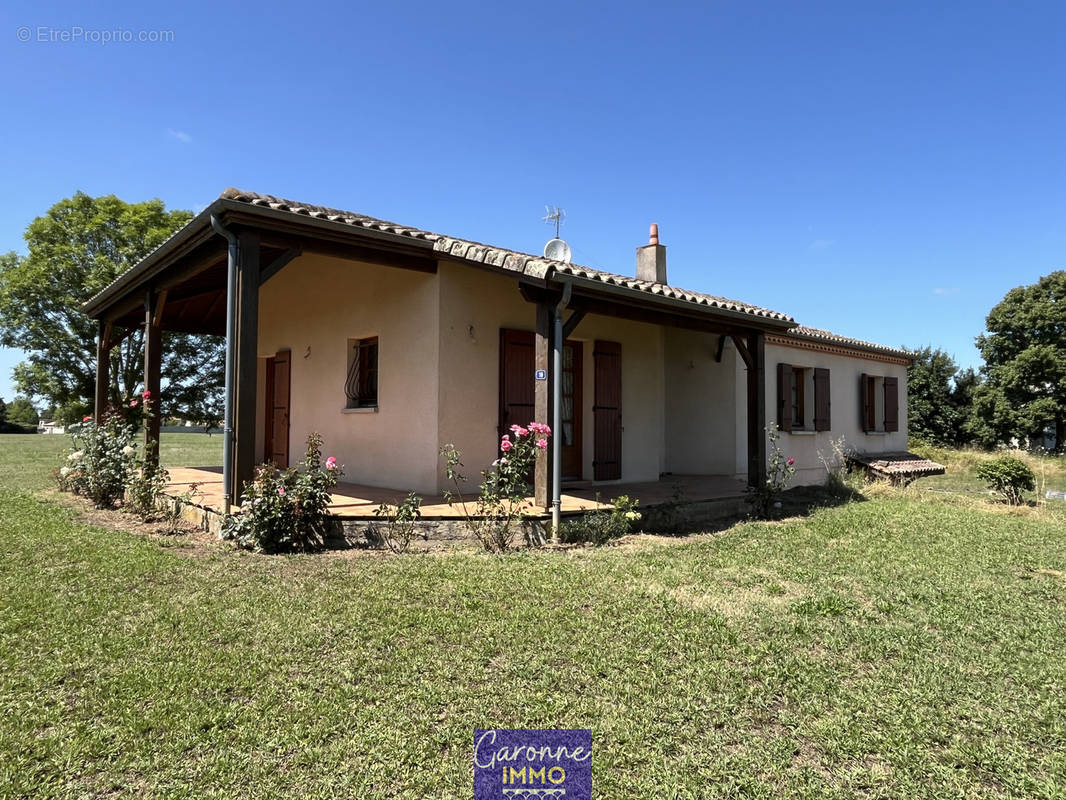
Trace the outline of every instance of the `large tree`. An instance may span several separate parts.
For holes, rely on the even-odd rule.
[[[1062,450],[1066,436],[1066,271],[1056,271],[1040,279],[1037,283],[1012,289],[990,312],[986,321],[986,332],[977,337],[977,345],[985,361],[983,381],[974,391],[974,412],[970,427],[976,437],[986,445],[1017,443],[1035,445],[1042,443],[1044,430],[1050,425],[1055,429],[1057,449]]]
[[[25,350],[28,358],[14,368],[13,377],[19,391],[57,409],[57,417],[69,420],[89,411],[94,397],[97,325],[80,311],[81,305],[192,218],[189,211],[167,210],[160,199],[131,204],[111,195],[96,198],[80,192],[59,202],[31,223],[24,234],[29,253],[23,258],[12,252],[0,257],[0,344]],[[161,413],[199,418],[216,402],[222,386],[224,344],[219,337],[166,334],[163,341],[163,393]],[[143,330],[139,328],[112,350],[110,403],[123,406],[139,393],[143,377]]]
[[[934,444],[955,446],[964,444],[970,439],[966,427],[971,411],[972,394],[976,376],[972,369],[961,371],[951,356],[942,350],[928,347],[909,351],[913,360],[908,370],[908,425],[911,436]]]

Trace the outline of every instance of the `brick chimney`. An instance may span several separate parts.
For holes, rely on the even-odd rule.
[[[666,257],[666,246],[659,244],[658,223],[652,223],[650,227],[649,245],[636,248],[637,264],[636,275],[637,279],[646,281],[667,284]]]

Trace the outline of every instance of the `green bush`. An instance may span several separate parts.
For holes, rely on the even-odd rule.
[[[1022,492],[1035,490],[1035,476],[1031,468],[1019,458],[1013,456],[1005,455],[980,464],[975,471],[976,476],[988,483],[990,489],[998,491],[1010,505],[1022,505]]]
[[[246,484],[242,496],[240,512],[229,516],[222,525],[222,538],[234,541],[239,547],[264,552],[309,551],[323,546],[328,531],[330,494],[342,473],[335,458],[329,457],[323,465],[321,455],[322,437],[313,432],[307,439],[305,459],[300,468],[278,469],[272,464],[259,464],[252,481]]]
[[[641,514],[635,510],[639,501],[630,499],[626,494],[612,499],[610,509],[597,509],[560,524],[559,540],[564,543],[582,543],[586,542],[601,545],[629,533],[641,518]]]

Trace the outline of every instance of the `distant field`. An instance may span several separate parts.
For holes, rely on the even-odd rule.
[[[71,440],[68,435],[17,434],[13,435],[0,435],[0,486],[36,490],[52,486],[51,472],[63,464],[63,454],[70,448]],[[222,436],[218,434],[209,436],[202,433],[172,433],[164,432],[161,436],[161,460],[164,466],[219,466],[222,462]]]
[[[911,449],[915,453],[944,465],[947,471],[945,475],[923,479],[915,485],[927,489],[939,489],[982,494],[987,491],[985,484],[973,474],[977,465],[996,457],[1004,452],[989,452],[972,449],[954,449],[915,444]],[[1066,491],[1066,456],[1035,455],[1019,451],[1009,452],[1028,463],[1035,473],[1037,481],[1037,495],[1042,498],[1045,490]]]

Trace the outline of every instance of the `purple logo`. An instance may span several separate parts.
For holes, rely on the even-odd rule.
[[[555,729],[533,730],[511,729],[476,729],[474,739],[474,800],[590,800],[592,777],[591,729]]]

